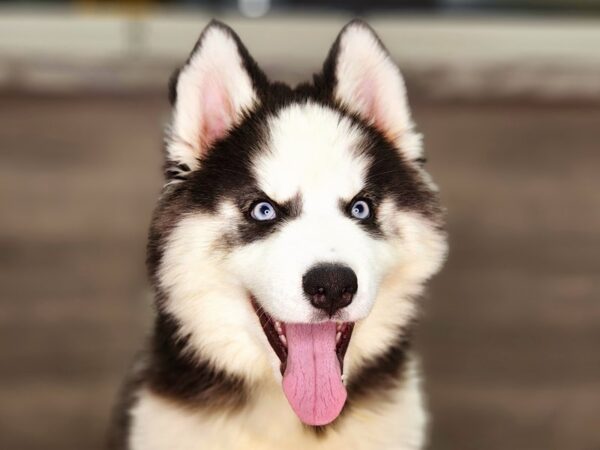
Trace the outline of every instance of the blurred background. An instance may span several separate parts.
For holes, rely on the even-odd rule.
[[[444,271],[430,285],[417,338],[426,374],[426,388],[432,416],[430,450],[600,450],[600,134],[600,0],[192,0],[163,2],[0,2],[0,450],[100,450],[115,394],[133,356],[149,330],[151,296],[144,275],[144,245],[151,211],[161,186],[161,129],[169,114],[165,83],[174,67],[183,62],[204,25],[214,16],[232,25],[270,76],[294,84],[318,69],[338,31],[351,17],[362,16],[376,29],[405,74],[416,121],[425,138],[429,168],[440,187],[448,213],[451,253]]]

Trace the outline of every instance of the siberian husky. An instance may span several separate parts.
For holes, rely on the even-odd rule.
[[[294,87],[268,80],[235,33],[223,23],[211,22],[204,30],[187,61],[173,77],[170,87],[172,114],[165,141],[165,185],[153,217],[148,244],[148,272],[155,294],[155,325],[149,347],[135,368],[119,405],[111,447],[132,450],[327,449],[418,449],[424,447],[427,419],[420,388],[418,364],[411,350],[410,336],[424,282],[439,270],[446,253],[446,238],[436,188],[424,168],[421,139],[412,122],[402,76],[373,30],[362,21],[352,21],[342,29],[319,72],[311,82]]]

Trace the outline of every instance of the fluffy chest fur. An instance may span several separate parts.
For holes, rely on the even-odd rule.
[[[132,414],[132,425],[129,441],[131,450],[158,450],[162,449],[185,450],[220,450],[224,449],[285,450],[325,449],[330,450],[405,450],[421,448],[424,442],[426,421],[415,364],[411,362],[407,366],[403,381],[385,400],[373,399],[351,408],[331,429],[316,431],[302,425],[290,408],[278,385],[274,383],[259,387],[252,395],[252,401],[241,410],[231,413],[220,413],[197,408],[182,406],[147,390],[142,390]]]

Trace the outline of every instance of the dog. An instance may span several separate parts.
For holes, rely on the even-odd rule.
[[[417,360],[409,344],[424,283],[441,268],[447,251],[444,212],[438,201],[437,188],[426,171],[421,139],[412,121],[402,75],[372,28],[356,19],[344,27],[331,47],[322,69],[310,82],[293,87],[269,80],[232,29],[215,20],[205,28],[187,61],[173,76],[169,87],[173,114],[165,135],[165,183],[149,229],[147,267],[155,295],[155,323],[150,343],[134,367],[118,406],[111,448],[135,450],[284,449],[420,449],[425,444],[427,422]]]

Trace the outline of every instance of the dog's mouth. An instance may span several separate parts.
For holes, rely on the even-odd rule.
[[[281,362],[280,369],[283,376],[283,390],[292,408],[303,422],[309,425],[324,425],[333,421],[340,413],[345,403],[347,395],[342,378],[344,356],[348,348],[354,324],[350,322],[338,323],[332,321],[319,323],[285,323],[274,320],[253,298],[252,303],[268,341]]]
[[[280,369],[282,375],[285,375],[288,355],[288,344],[286,334],[286,323],[275,320],[259,305],[253,299],[252,303],[257,314],[262,328],[271,346],[281,362]],[[354,324],[353,322],[330,322],[335,324],[336,329],[335,340],[335,351],[339,364],[341,373],[343,374],[343,361],[352,335]],[[317,325],[328,326],[323,324],[301,324],[307,326]]]

